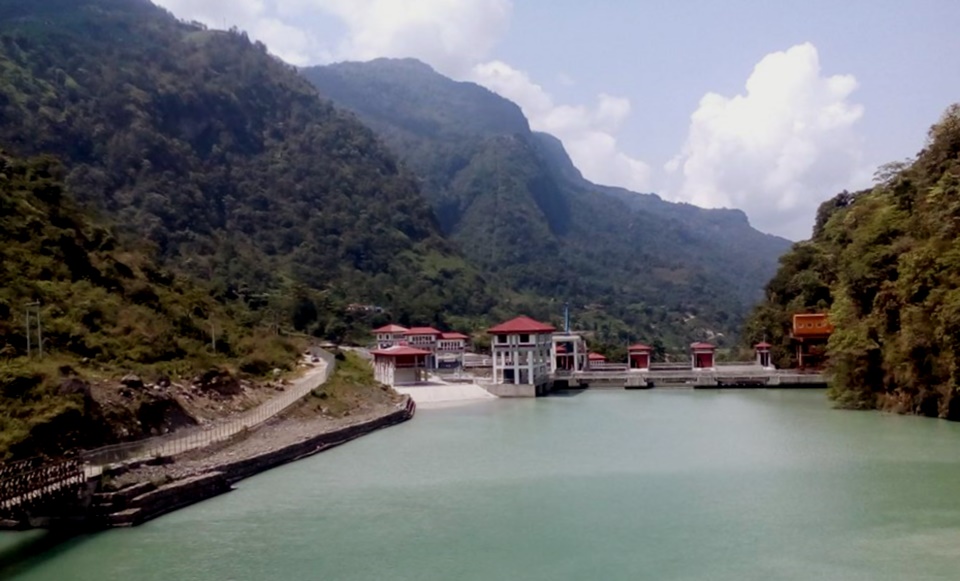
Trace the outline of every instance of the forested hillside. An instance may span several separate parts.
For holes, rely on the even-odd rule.
[[[52,154],[63,162],[70,192],[118,224],[120,237],[143,238],[155,244],[165,265],[210,282],[218,300],[240,298],[262,316],[334,340],[350,332],[349,302],[381,306],[399,320],[442,325],[450,312],[467,318],[485,313],[491,306],[483,280],[447,246],[412,176],[405,174],[370,130],[317,96],[316,91],[293,70],[239,32],[217,32],[181,22],[145,0],[0,0],[0,143],[19,155]],[[357,321],[357,328],[365,328],[370,321]]]
[[[954,104],[930,130],[927,145],[912,162],[886,165],[878,174],[878,184],[870,190],[852,194],[845,192],[820,206],[812,240],[799,244],[783,258],[780,270],[767,287],[765,302],[759,306],[748,324],[744,339],[757,340],[765,333],[777,346],[779,364],[790,363],[788,334],[791,314],[807,310],[828,311],[836,330],[828,345],[832,393],[843,406],[866,408],[879,408],[959,420],[960,416],[960,200],[960,106]]]
[[[224,304],[212,299],[209,286],[176,275],[157,262],[152,245],[122,243],[110,228],[87,217],[63,188],[59,163],[48,157],[23,161],[0,153],[0,411],[0,457],[25,446],[43,446],[43,451],[70,446],[98,445],[115,438],[113,422],[105,421],[84,380],[119,376],[130,371],[174,378],[229,362],[236,370],[258,375],[276,368],[290,368],[300,354],[297,345],[256,324],[254,315],[239,302]],[[130,393],[129,407],[137,408],[141,394]],[[30,447],[21,452],[37,453],[41,449]],[[134,429],[143,429],[134,417]],[[27,337],[27,316],[31,330]]]
[[[352,110],[379,133],[420,179],[442,229],[475,265],[496,274],[507,288],[512,302],[531,312],[558,312],[560,303],[571,302],[579,326],[598,330],[603,340],[619,345],[631,340],[661,340],[678,350],[694,339],[712,339],[724,343],[761,295],[762,286],[775,271],[777,257],[790,246],[787,241],[752,230],[742,212],[708,210],[664,202],[660,198],[598,186],[583,179],[556,138],[532,132],[518,106],[475,84],[453,82],[419,61],[379,59],[368,63],[347,63],[306,69],[302,73],[337,104]]]

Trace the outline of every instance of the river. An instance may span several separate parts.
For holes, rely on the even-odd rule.
[[[494,402],[420,412],[413,421],[239,483],[238,490],[129,530],[115,530],[70,540],[10,565],[12,548],[26,553],[43,533],[0,535],[7,563],[0,576],[24,581],[185,580],[384,580],[401,581],[496,580],[894,580],[957,579],[960,575],[960,425],[930,419],[832,410],[822,391],[651,391],[637,392],[586,392],[577,396]]]

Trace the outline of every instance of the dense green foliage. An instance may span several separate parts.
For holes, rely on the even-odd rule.
[[[20,155],[53,154],[65,164],[70,192],[118,222],[121,236],[145,238],[156,245],[165,264],[211,282],[217,300],[243,299],[250,307],[304,331],[337,339],[370,321],[355,321],[345,308],[350,303],[379,305],[400,320],[443,325],[444,312],[478,316],[491,306],[482,279],[448,248],[412,177],[404,174],[373,133],[317,96],[316,91],[293,70],[239,32],[217,32],[181,22],[145,0],[0,0],[0,141]]]
[[[219,329],[218,353],[233,355],[237,346],[236,325],[227,310],[211,298],[208,289],[190,283],[160,267],[145,249],[124,248],[110,230],[87,221],[60,184],[57,164],[47,157],[24,162],[0,154],[0,351],[5,359],[26,355],[25,303],[39,301],[44,347],[49,355],[67,354],[102,364],[135,366],[186,360],[199,355],[211,341],[211,329]],[[32,333],[34,354],[38,351],[36,328]]]
[[[79,377],[91,379],[133,371],[155,375],[180,375],[226,363],[255,374],[278,368],[288,368],[300,352],[297,345],[255,325],[256,318],[241,303],[222,304],[211,297],[210,287],[174,274],[159,264],[150,245],[124,245],[112,230],[89,219],[76,205],[61,183],[61,167],[49,157],[22,161],[0,153],[0,411],[0,456],[103,443],[113,436]],[[39,304],[29,309],[31,354],[28,359],[27,304]]]
[[[382,385],[375,381],[372,367],[369,362],[356,353],[349,351],[337,352],[337,360],[334,372],[328,381],[312,392],[312,397],[306,399],[294,413],[317,412],[330,416],[354,415],[360,410],[393,405],[401,400],[401,396],[390,388]]]
[[[744,338],[754,340],[767,333],[778,347],[780,364],[789,363],[787,351],[790,316],[797,311],[828,310],[836,329],[828,345],[832,392],[843,406],[888,409],[960,420],[960,184],[960,106],[953,105],[931,130],[926,146],[913,162],[887,165],[878,172],[878,184],[873,189],[855,194],[843,193],[820,206],[812,241],[801,243],[782,259],[781,269],[767,287],[767,301],[756,310]]]
[[[481,87],[449,80],[418,61],[381,59],[368,63],[349,63],[306,69],[303,74],[334,102],[352,110],[377,131],[419,177],[443,231],[457,243],[470,262],[495,275],[511,309],[543,317],[560,314],[564,301],[572,304],[579,327],[597,331],[600,341],[620,345],[632,340],[662,340],[675,349],[683,349],[690,340],[711,338],[722,342],[735,331],[760,294],[763,283],[774,273],[777,256],[788,247],[787,241],[752,230],[742,212],[702,210],[688,205],[669,204],[654,196],[601,187],[584,180],[557,139],[532,132],[519,107]]]

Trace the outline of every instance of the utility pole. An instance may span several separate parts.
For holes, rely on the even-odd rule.
[[[211,333],[212,349],[215,354],[217,349],[216,346],[216,326],[214,321],[210,321]]]
[[[25,304],[25,321],[26,331],[27,353],[28,359],[32,354],[32,340],[31,336],[32,332],[31,323],[31,311],[36,310],[37,330],[37,342],[39,353],[39,357],[43,359],[43,345],[41,315],[40,309],[41,303],[38,301]]]

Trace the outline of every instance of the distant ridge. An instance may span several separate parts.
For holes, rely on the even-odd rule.
[[[619,342],[632,338],[660,339],[679,347],[696,339],[733,334],[775,270],[779,255],[789,248],[789,241],[757,232],[738,210],[706,210],[688,205],[665,202],[657,196],[597,185],[585,180],[556,137],[532,131],[517,105],[476,84],[452,81],[413,59],[379,59],[365,63],[352,62],[305,69],[301,73],[338,105],[350,109],[378,133],[418,177],[444,231],[479,269],[499,275],[517,295],[518,305],[542,317],[543,306],[569,300],[575,307],[580,324],[596,328],[606,341]]]

